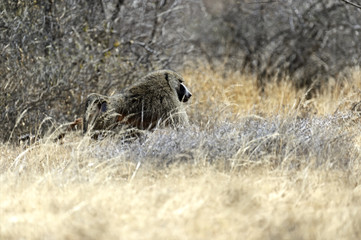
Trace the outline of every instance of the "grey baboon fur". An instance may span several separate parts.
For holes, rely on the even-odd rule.
[[[192,95],[183,83],[183,77],[175,72],[170,70],[161,70],[150,73],[132,85],[124,89],[118,94],[111,96],[105,96],[98,94],[90,94],[87,98],[85,116],[84,114],[83,125],[84,132],[91,130],[110,130],[120,125],[140,129],[151,129],[160,124],[170,126],[188,125],[188,117],[183,106],[183,102],[187,102]]]

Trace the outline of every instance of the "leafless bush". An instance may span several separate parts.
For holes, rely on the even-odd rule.
[[[177,68],[184,55],[189,49],[184,45],[183,34],[183,21],[185,8],[182,1],[124,1],[120,0],[78,1],[67,0],[63,1],[12,1],[6,0],[0,2],[0,46],[1,52],[0,79],[0,106],[1,112],[0,119],[2,123],[1,134],[1,140],[13,139],[22,132],[36,132],[40,124],[46,116],[50,116],[49,121],[43,122],[43,127],[40,132],[45,131],[57,121],[63,122],[68,121],[81,114],[83,100],[89,92],[98,92],[104,94],[109,94],[123,87],[131,81],[156,68]]]
[[[294,1],[290,0],[270,1],[226,1],[222,4],[211,0],[205,2],[206,16],[203,20],[203,24],[196,26],[198,34],[194,39],[194,43],[206,52],[209,60],[213,62],[217,59],[228,64],[232,68],[257,74],[261,86],[267,79],[277,76],[289,75],[297,87],[311,86],[315,79],[324,80],[331,76],[336,78],[341,71],[349,66],[360,64],[361,48],[358,46],[361,40],[361,10],[339,0],[320,0]]]

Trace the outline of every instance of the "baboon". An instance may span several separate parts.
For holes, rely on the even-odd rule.
[[[84,133],[90,130],[110,130],[120,125],[139,129],[143,130],[147,129],[151,129],[159,125],[171,126],[188,125],[188,117],[181,102],[187,102],[192,95],[184,84],[183,77],[175,72],[170,70],[160,70],[150,73],[132,85],[124,89],[119,93],[110,97],[92,93],[87,97],[85,113],[83,120],[83,127]]]

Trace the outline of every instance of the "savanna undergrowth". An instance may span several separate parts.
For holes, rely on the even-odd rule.
[[[310,99],[306,98],[309,89],[297,89],[288,81],[272,81],[266,84],[264,91],[258,90],[256,77],[204,66],[197,69],[185,69],[182,74],[193,95],[187,109],[191,122],[190,126],[174,130],[165,128],[143,133],[140,138],[129,140],[116,135],[97,141],[78,132],[68,133],[61,142],[54,142],[51,131],[47,136],[29,144],[2,143],[0,149],[0,239],[344,239],[357,239],[361,237],[361,165],[361,72],[359,68],[351,70],[346,79],[328,81],[328,85],[313,93],[314,97]]]

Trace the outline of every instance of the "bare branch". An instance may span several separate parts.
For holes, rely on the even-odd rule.
[[[275,1],[262,1],[250,2],[246,4],[262,4],[271,3],[275,3],[279,1],[277,0],[273,0]]]
[[[353,6],[357,8],[361,9],[361,5],[356,4],[347,0],[340,0],[344,2],[345,2],[345,3]]]

